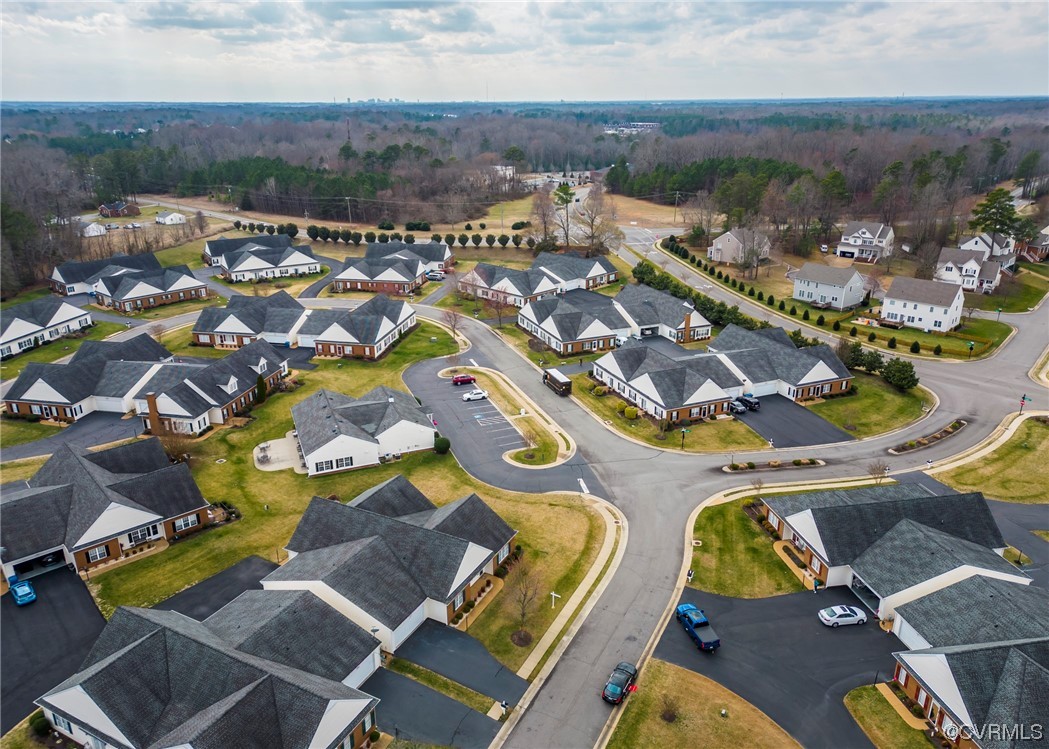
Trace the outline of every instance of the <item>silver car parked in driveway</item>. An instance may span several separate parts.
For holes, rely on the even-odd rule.
[[[842,625],[863,624],[867,622],[867,617],[865,613],[857,607],[841,605],[821,609],[818,615],[822,623],[828,626],[835,628]]]

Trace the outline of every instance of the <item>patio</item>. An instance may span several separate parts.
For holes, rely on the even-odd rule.
[[[257,445],[253,450],[253,457],[255,468],[264,471],[275,471],[291,469],[300,474],[306,474],[307,470],[301,454],[296,430],[290,430],[283,439],[272,440]]]

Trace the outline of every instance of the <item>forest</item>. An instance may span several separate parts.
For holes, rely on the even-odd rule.
[[[680,206],[709,234],[715,214],[727,215],[729,224],[761,222],[782,230],[793,249],[801,250],[843,218],[872,218],[911,226],[906,234],[921,243],[950,232],[960,202],[1007,179],[1019,179],[1032,196],[1045,190],[1049,105],[1045,98],[760,102],[339,104],[3,104],[0,265],[5,296],[35,281],[55,263],[82,255],[83,241],[50,222],[95,211],[100,203],[154,193],[207,197],[243,209],[371,227],[382,220],[452,223],[476,217],[496,201],[527,194],[522,173],[594,171],[603,174],[607,191]],[[608,123],[655,122],[659,128],[633,136],[605,133]]]

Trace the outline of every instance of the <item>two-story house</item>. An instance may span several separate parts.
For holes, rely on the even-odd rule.
[[[959,248],[963,250],[982,252],[985,260],[994,260],[1000,263],[1003,268],[1009,270],[1015,266],[1016,256],[1016,244],[1013,238],[997,233],[984,233],[979,235],[962,237],[959,243]]]
[[[955,284],[902,277],[895,277],[883,300],[881,318],[891,325],[916,328],[928,332],[949,332],[960,325],[964,304],[963,286]]]
[[[857,221],[852,221],[847,224],[843,231],[835,252],[839,257],[852,258],[871,263],[876,262],[881,258],[892,254],[894,247],[894,233],[892,227],[881,223]]]
[[[987,260],[987,253],[977,250],[965,250],[953,248],[942,248],[936,264],[934,275],[935,280],[962,286],[963,291],[989,293],[998,287],[1001,277],[1001,264],[995,260]]]
[[[793,298],[807,303],[815,307],[842,310],[851,309],[862,304],[866,296],[865,278],[853,267],[837,268],[818,263],[809,262],[793,275]]]
[[[750,229],[740,228],[735,228],[716,237],[707,251],[708,260],[718,263],[754,265],[763,258],[767,258],[771,250],[771,243],[768,237],[762,233]]]

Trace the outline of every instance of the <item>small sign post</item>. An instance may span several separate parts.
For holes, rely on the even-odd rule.
[[[558,599],[562,596],[554,592],[550,592],[551,598],[551,606],[552,610],[555,607],[556,599]]]
[[[683,450],[684,448],[685,434],[690,432],[691,430],[684,428],[683,428],[679,431],[681,431],[681,449]]]

